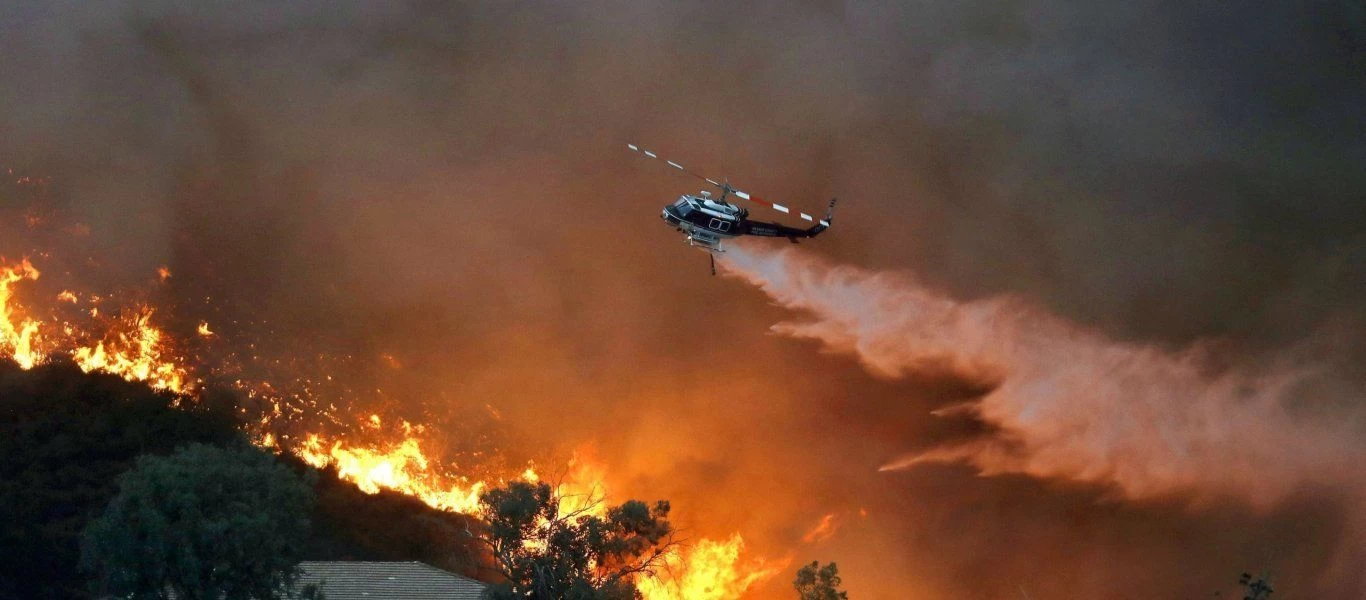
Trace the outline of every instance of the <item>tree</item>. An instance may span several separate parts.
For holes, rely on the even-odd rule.
[[[653,574],[674,544],[672,527],[667,518],[670,508],[668,501],[659,501],[652,506],[633,500],[602,511],[602,517],[594,514],[601,505],[597,499],[591,499],[581,508],[561,513],[562,500],[548,484],[514,481],[505,487],[490,490],[481,497],[481,511],[488,528],[480,538],[486,542],[505,581],[492,587],[490,597],[496,600],[633,600],[641,597],[635,586],[634,579],[641,574]]]
[[[90,598],[87,574],[80,571],[82,532],[103,513],[119,490],[119,476],[132,469],[141,455],[169,455],[193,442],[232,448],[247,441],[238,418],[241,396],[236,390],[208,387],[193,401],[109,374],[85,373],[70,362],[59,360],[27,370],[0,358],[0,600],[77,600]],[[394,492],[371,495],[338,478],[335,470],[316,471],[298,459],[284,454],[276,459],[302,474],[316,474],[311,540],[301,555],[308,560],[347,560],[420,561],[479,579],[496,578],[483,545],[463,535],[473,518],[430,508],[417,499]]]
[[[89,597],[84,576],[79,570],[81,533],[93,518],[99,515],[118,491],[117,477],[132,467],[140,454],[167,455],[189,443],[234,444],[244,439],[231,410],[220,410],[203,402],[180,401],[172,394],[155,392],[144,384],[124,381],[121,377],[97,373],[86,374],[70,362],[56,361],[24,371],[8,360],[0,360],[0,583],[0,600],[50,599],[73,600]]]
[[[847,593],[838,589],[842,582],[837,570],[836,564],[832,562],[825,566],[820,566],[819,561],[814,561],[810,564],[803,566],[797,573],[794,583],[794,588],[798,591],[800,600],[847,600]]]
[[[96,591],[134,600],[164,600],[172,595],[179,600],[262,600],[286,597],[297,578],[299,555],[309,533],[308,516],[313,497],[308,485],[268,453],[246,445],[223,448],[194,443],[167,457],[146,456],[138,459],[135,467],[119,478],[119,491],[101,516],[90,523],[83,534],[82,566],[96,575]]]

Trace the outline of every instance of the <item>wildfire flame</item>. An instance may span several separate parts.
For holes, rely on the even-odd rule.
[[[407,437],[396,443],[370,447],[349,446],[341,441],[325,442],[320,435],[311,434],[295,453],[312,465],[321,468],[329,465],[337,469],[338,475],[368,493],[391,490],[415,497],[432,507],[474,515],[479,509],[479,497],[490,484],[442,476],[437,466],[423,451],[419,427],[403,423]],[[735,534],[725,540],[702,539],[685,549],[672,551],[665,559],[664,567],[655,576],[643,577],[636,583],[645,600],[730,600],[742,597],[747,590],[782,571],[789,561],[768,565],[761,559],[742,565],[743,537]],[[577,454],[570,462],[570,470],[556,486],[556,493],[561,499],[559,511],[562,516],[578,512],[602,516],[607,508],[601,501],[606,495],[605,472],[600,465]],[[521,478],[534,482],[542,479],[532,467],[521,473]],[[368,421],[372,427],[379,427],[380,417],[372,414]]]
[[[13,296],[12,286],[26,279],[37,280],[40,274],[32,265],[27,258],[19,264],[11,266],[0,266],[0,351],[9,356],[23,368],[28,369],[41,362],[43,357],[34,347],[35,338],[39,327],[38,322],[27,319],[15,323],[11,300]]]
[[[106,333],[97,337],[89,336],[70,323],[53,318],[54,330],[63,334],[43,348],[38,335],[42,321],[30,318],[17,319],[13,286],[25,280],[36,281],[41,274],[27,258],[16,264],[0,266],[0,352],[12,359],[23,369],[30,369],[44,362],[50,354],[68,354],[84,372],[98,371],[117,375],[131,381],[142,381],[157,389],[183,393],[193,391],[185,370],[174,357],[167,356],[162,331],[151,324],[153,309],[142,307],[122,318],[106,324]],[[79,299],[73,291],[65,290],[57,295],[58,301],[76,303]],[[93,307],[89,313],[92,320],[99,317],[99,311]],[[97,304],[100,300],[99,296],[91,296],[90,301]],[[93,339],[93,344],[82,344],[80,340]]]
[[[153,309],[144,307],[123,320],[123,327],[111,331],[109,340],[100,340],[92,347],[76,348],[72,355],[78,366],[85,372],[98,371],[118,375],[128,380],[145,382],[155,389],[172,391],[180,393],[191,391],[184,369],[174,361],[163,356],[162,331],[150,325]]]
[[[293,451],[305,461],[316,467],[334,466],[339,477],[355,484],[364,492],[374,494],[383,489],[396,491],[418,498],[433,508],[469,514],[476,513],[479,507],[479,497],[487,486],[484,482],[463,483],[438,475],[422,450],[418,438],[409,437],[396,443],[377,447],[349,447],[341,441],[325,442],[319,434],[309,434],[302,446]]]
[[[755,584],[771,577],[786,568],[788,561],[781,561],[781,564],[766,565],[763,559],[742,567],[740,557],[744,547],[743,537],[738,533],[723,541],[702,539],[690,548],[673,553],[668,559],[666,567],[658,576],[643,579],[638,582],[638,588],[647,600],[728,600],[740,597]]]
[[[146,305],[123,311],[103,311],[118,317],[103,317],[95,306],[107,298],[84,293],[91,307],[82,310],[96,325],[85,329],[57,316],[41,319],[24,317],[14,301],[14,289],[20,282],[37,280],[40,272],[26,259],[16,264],[0,264],[0,356],[11,358],[24,370],[44,363],[50,356],[67,355],[85,372],[102,372],[149,384],[153,388],[193,396],[199,382],[162,329],[153,324],[154,309]],[[387,431],[395,434],[388,441],[356,443],[314,432],[304,436],[301,444],[270,429],[282,412],[279,400],[271,400],[251,435],[261,447],[290,451],[317,468],[332,466],[342,478],[368,494],[389,490],[412,496],[437,509],[472,514],[479,512],[479,497],[488,487],[505,482],[474,481],[457,474],[455,467],[428,454],[422,426],[399,421],[397,430],[383,428],[385,420],[377,414],[368,415],[361,424],[367,436],[383,436]],[[768,579],[787,565],[766,566],[761,559],[742,565],[743,539],[737,534],[720,541],[704,539],[667,555],[666,567],[656,577],[643,577],[637,582],[645,600],[715,600],[739,598],[756,583]],[[589,457],[576,455],[556,485],[561,514],[605,514],[607,470]],[[237,381],[250,398],[257,398],[273,389],[268,381],[254,387]],[[78,293],[65,290],[54,296],[61,303],[80,304]],[[529,467],[518,475],[530,481],[542,480],[536,469]],[[202,337],[216,336],[204,320],[195,331]],[[162,282],[171,276],[164,266],[157,273]]]

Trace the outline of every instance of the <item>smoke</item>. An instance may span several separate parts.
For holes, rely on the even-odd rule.
[[[724,262],[727,272],[756,285],[782,306],[809,314],[809,320],[778,323],[772,330],[778,334],[817,341],[833,352],[855,354],[871,373],[887,378],[944,374],[993,385],[993,389],[978,400],[936,411],[945,416],[968,415],[994,428],[984,437],[907,454],[882,466],[882,470],[904,469],[927,462],[966,461],[987,474],[1013,473],[1112,486],[1131,500],[1183,495],[1206,500],[1227,495],[1267,509],[1305,486],[1357,487],[1366,482],[1358,466],[1366,454],[1361,439],[1362,414],[1358,405],[1345,411],[1309,411],[1330,364],[1304,349],[1255,363],[1231,362],[1215,343],[1200,343],[1178,348],[1111,340],[1099,332],[1069,322],[1019,298],[1006,295],[962,302],[922,285],[909,275],[829,264],[797,250],[770,251],[753,244],[730,254]]]

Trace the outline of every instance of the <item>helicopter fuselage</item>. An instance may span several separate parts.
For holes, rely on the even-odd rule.
[[[761,205],[783,214],[793,214],[792,210],[786,206],[768,201],[731,186],[728,182],[708,178],[688,170],[676,162],[662,158],[650,150],[628,143],[627,148],[652,159],[663,161],[673,168],[704,181],[722,190],[721,198],[713,198],[711,192],[704,190],[697,195],[685,194],[671,204],[664,207],[661,213],[662,220],[686,236],[685,242],[691,246],[700,247],[713,254],[723,252],[722,243],[725,239],[743,236],[783,237],[795,244],[801,238],[814,238],[830,227],[836,200],[832,198],[823,219],[798,210],[795,214],[812,226],[805,228],[792,227],[779,223],[748,220],[748,211],[727,201],[730,196]]]
[[[691,245],[704,247],[710,251],[721,251],[720,244],[722,239],[743,235],[742,226],[748,213],[745,209],[723,201],[718,201],[705,196],[683,195],[674,203],[664,207],[660,216],[666,223],[687,235],[687,242]]]
[[[724,252],[721,244],[724,239],[747,235],[770,237],[785,237],[795,242],[797,238],[813,237],[828,227],[828,220],[808,229],[791,228],[777,223],[755,221],[748,219],[749,211],[723,200],[713,199],[706,191],[699,195],[683,195],[675,202],[662,208],[661,218],[668,224],[686,235],[685,242],[692,246],[701,247],[710,252]]]

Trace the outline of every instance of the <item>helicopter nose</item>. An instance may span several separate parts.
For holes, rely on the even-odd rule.
[[[661,211],[661,219],[670,225],[676,226],[682,221],[673,215],[666,209]]]

